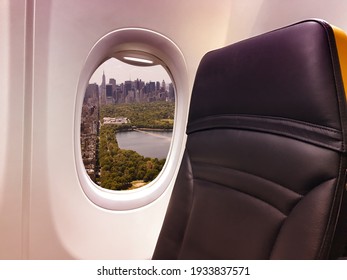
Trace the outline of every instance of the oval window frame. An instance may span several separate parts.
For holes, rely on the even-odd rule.
[[[91,49],[86,59],[79,78],[75,106],[74,149],[77,176],[83,191],[90,201],[100,207],[110,210],[133,210],[147,205],[158,199],[173,183],[175,177],[178,171],[177,169],[182,157],[185,140],[185,130],[187,118],[189,99],[189,93],[187,69],[183,54],[175,43],[165,36],[157,32],[151,30],[139,28],[124,28],[110,32],[100,39]],[[175,119],[170,149],[164,167],[155,180],[140,189],[124,191],[113,191],[102,188],[94,183],[87,174],[82,159],[80,140],[80,130],[82,106],[86,88],[93,73],[102,63],[111,58],[116,56],[117,53],[140,54],[147,55],[151,58],[157,58],[156,63],[161,65],[168,73],[175,88]]]

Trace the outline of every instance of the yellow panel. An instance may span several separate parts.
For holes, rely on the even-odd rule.
[[[344,86],[345,94],[347,93],[346,84],[347,86],[347,36],[345,32],[341,29],[337,27],[333,26],[332,26],[334,34],[337,47],[338,54],[341,70],[342,77]]]

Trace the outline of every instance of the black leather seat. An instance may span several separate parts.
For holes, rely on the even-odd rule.
[[[224,48],[207,53],[202,60],[196,75],[191,101],[187,131],[188,136],[185,152],[153,258],[158,259],[319,259],[336,258],[340,256],[347,236],[346,227],[347,218],[345,181],[346,171],[346,104],[343,74],[346,78],[346,61],[339,62],[347,53],[347,36],[324,21],[308,20],[230,45]]]

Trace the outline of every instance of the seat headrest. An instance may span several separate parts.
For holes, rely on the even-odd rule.
[[[346,113],[344,87],[334,33],[334,28],[326,22],[317,20],[308,20],[230,45],[226,47],[207,53],[202,60],[197,73],[192,96],[187,132],[188,134],[201,129],[208,129],[213,126],[230,127],[234,126],[239,128],[266,131],[281,134],[341,151],[346,149],[341,142],[345,124],[341,124],[341,115]]]

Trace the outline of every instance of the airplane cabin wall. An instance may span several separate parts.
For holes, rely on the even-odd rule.
[[[347,20],[345,14],[347,6],[347,1],[333,0],[329,1],[325,0],[286,0],[282,1],[272,0],[264,0],[248,1],[237,0],[232,2],[232,10],[237,13],[232,13],[231,19],[229,23],[230,29],[227,35],[227,42],[231,43],[254,36],[310,18],[318,18],[326,20],[331,24],[339,27],[344,30],[347,30]]]
[[[177,92],[178,97],[190,95],[199,61],[207,51],[307,18],[321,17],[347,31],[347,20],[343,17],[347,4],[337,0],[322,1],[304,0],[251,0],[247,1],[241,0],[198,0],[182,1],[160,0],[156,1],[136,0],[85,0],[29,0],[25,2],[18,0],[1,0],[0,5],[0,77],[1,81],[0,104],[0,163],[0,258],[31,259],[147,259],[151,258],[170,195],[172,185],[155,201],[138,209],[122,211],[111,211],[95,205],[84,194],[77,176],[74,154],[74,139],[77,85],[88,54],[98,40],[108,33],[122,28],[137,27],[155,31],[171,39],[179,48],[185,59],[188,84],[185,92]],[[187,111],[188,104],[177,104],[184,107],[183,113]]]
[[[22,214],[23,206],[22,195],[23,161],[24,107],[25,94],[24,96],[25,80],[24,60],[25,54],[25,7],[22,1],[0,1],[0,136],[0,247],[0,259],[12,259],[21,258],[22,246]]]
[[[113,30],[129,27],[140,27],[158,32],[173,40],[183,53],[185,58],[189,77],[189,87],[186,92],[179,92],[178,95],[188,95],[191,90],[195,71],[200,58],[206,51],[223,45],[229,18],[229,10],[222,6],[216,9],[218,17],[211,13],[210,19],[215,23],[212,27],[202,15],[210,14],[209,9],[212,1],[205,1],[197,6],[197,1],[187,1],[178,5],[173,1],[78,1],[43,1],[36,1],[33,64],[34,74],[33,78],[32,147],[31,178],[30,189],[29,238],[27,258],[62,258],[93,259],[97,258],[128,259],[150,259],[152,254],[161,225],[170,192],[166,192],[156,201],[140,209],[125,211],[110,211],[94,205],[84,194],[76,173],[74,154],[74,116],[77,84],[87,56],[94,45],[99,39]],[[229,5],[227,0],[224,5]],[[220,31],[216,32],[217,26]]]

